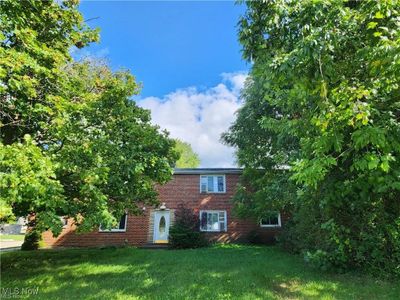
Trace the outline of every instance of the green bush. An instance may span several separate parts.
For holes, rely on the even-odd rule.
[[[35,231],[30,231],[26,233],[24,241],[22,245],[21,246],[21,250],[36,250],[40,248],[41,236],[41,235],[39,232]]]
[[[315,201],[310,196],[308,201],[304,201],[295,209],[292,219],[287,223],[279,241],[282,247],[294,253],[302,253],[306,261],[312,265],[325,270],[330,269],[342,272],[350,269],[364,271],[375,275],[400,278],[400,219],[395,210],[391,213],[385,211],[381,202],[377,202],[374,207],[367,208],[360,205],[348,208],[345,202],[342,207],[336,202],[336,210],[328,209],[316,205]]]
[[[175,223],[171,226],[170,231],[170,244],[172,248],[177,249],[198,248],[207,246],[208,242],[200,231],[199,228],[199,220],[196,214],[191,209],[187,208],[183,205],[180,205],[175,213]]]

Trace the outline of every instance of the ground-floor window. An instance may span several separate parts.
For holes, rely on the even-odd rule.
[[[260,222],[260,226],[263,227],[281,227],[281,216],[279,212],[272,212],[268,214],[265,217],[261,218]]]
[[[101,225],[100,226],[99,231],[102,232],[124,232],[126,231],[127,219],[127,214],[124,214],[120,219],[118,225],[110,229],[103,229]]]
[[[200,211],[200,229],[201,231],[212,232],[219,232],[226,231],[227,229],[227,225],[226,211],[202,210],[204,211]]]

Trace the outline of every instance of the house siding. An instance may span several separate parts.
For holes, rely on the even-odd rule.
[[[165,203],[166,208],[170,210],[172,225],[174,220],[174,211],[182,204],[194,210],[197,215],[202,210],[225,210],[227,218],[227,232],[205,232],[204,234],[210,241],[221,242],[246,242],[251,232],[257,231],[262,242],[272,242],[276,233],[280,230],[276,228],[260,228],[259,224],[252,220],[239,219],[232,214],[232,205],[231,200],[236,190],[240,175],[238,174],[226,174],[226,193],[200,193],[200,174],[175,174],[170,182],[157,188],[160,203]],[[127,219],[126,232],[100,232],[96,231],[88,233],[76,233],[76,229],[71,219],[60,234],[56,239],[49,230],[43,234],[43,240],[47,247],[93,247],[115,245],[124,245],[139,246],[153,242],[154,218],[154,212],[156,209],[148,206],[142,215],[138,216],[129,215]]]

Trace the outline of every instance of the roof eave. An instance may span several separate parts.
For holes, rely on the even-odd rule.
[[[196,175],[215,174],[242,174],[243,170],[244,169],[238,168],[175,168],[174,171],[174,175]]]

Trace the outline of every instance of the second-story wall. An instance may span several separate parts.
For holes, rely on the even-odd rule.
[[[238,185],[240,174],[220,174],[225,176],[226,193],[200,193],[200,174],[182,174],[180,175],[174,175],[172,180],[163,186],[158,187],[160,202],[166,203],[167,208],[177,209],[179,204],[183,204],[187,207],[193,209],[197,215],[203,210],[209,210],[226,211],[226,216],[227,230],[220,232],[204,232],[212,240],[223,242],[240,241],[246,240],[251,231],[258,229],[258,226],[254,220],[246,220],[235,217],[232,210],[232,198],[235,193],[237,184]]]

